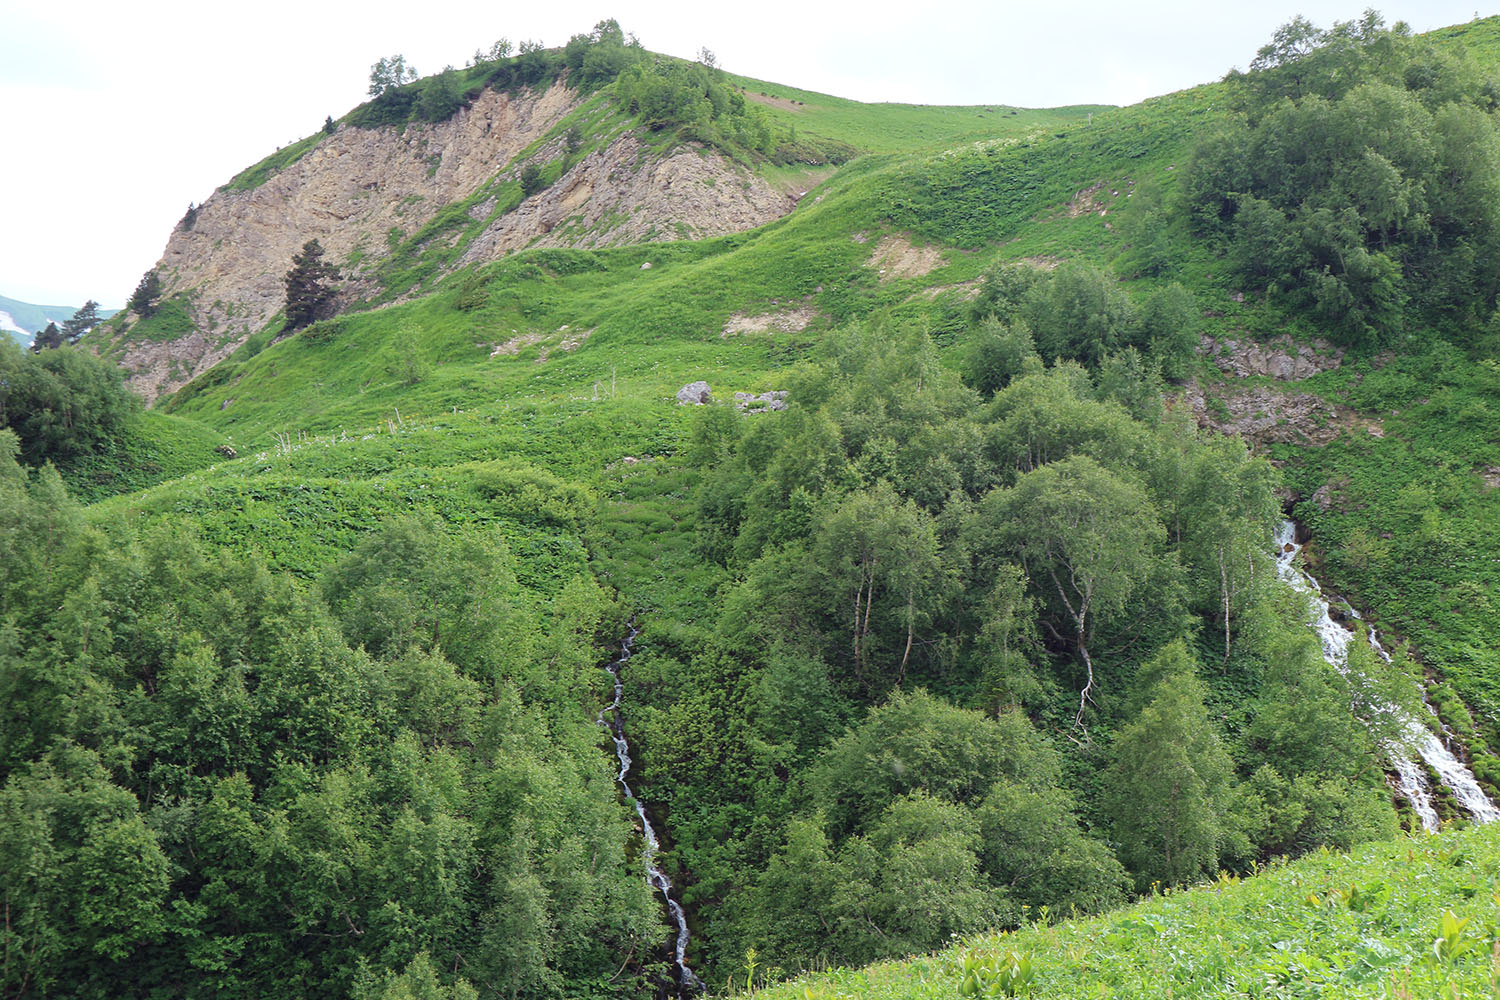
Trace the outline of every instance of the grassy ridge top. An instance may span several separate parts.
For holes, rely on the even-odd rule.
[[[875,1000],[950,1000],[960,996],[964,957],[1030,957],[1035,979],[1013,996],[1157,998],[1226,996],[1279,997],[1492,997],[1500,979],[1500,882],[1500,830],[1480,829],[1369,845],[1348,855],[1321,852],[1244,880],[1228,879],[1195,890],[1168,894],[1106,916],[1046,926],[1046,916],[1016,933],[975,938],[933,956],[879,964],[860,970],[840,969],[755,993],[762,1000],[853,997]]]
[[[1083,105],[1044,109],[1027,109],[1004,105],[948,106],[895,103],[866,103],[729,73],[728,80],[743,89],[746,99],[761,106],[773,119],[788,126],[840,141],[865,151],[884,153],[917,151],[940,148],[1034,130],[1048,131],[1087,121],[1092,114],[1114,109],[1107,105]]]

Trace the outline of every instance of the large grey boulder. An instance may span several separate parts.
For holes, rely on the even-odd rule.
[[[684,386],[677,391],[676,398],[678,405],[704,405],[711,401],[711,390],[709,384],[704,381],[697,381]]]

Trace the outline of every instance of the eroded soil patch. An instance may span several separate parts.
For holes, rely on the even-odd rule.
[[[925,276],[944,264],[942,251],[933,246],[915,246],[907,236],[892,234],[880,239],[866,265],[877,270],[881,281]]]

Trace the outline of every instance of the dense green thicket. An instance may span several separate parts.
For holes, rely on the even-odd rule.
[[[554,80],[564,67],[560,50],[549,50],[534,42],[523,42],[517,55],[486,59],[460,71],[448,66],[440,73],[415,81],[408,76],[390,77],[386,86],[381,86],[369,101],[350,112],[342,121],[355,127],[371,128],[389,125],[402,125],[410,121],[440,122],[446,120],[488,88],[503,90],[543,86]]]
[[[1154,289],[1143,302],[1135,302],[1112,275],[1084,263],[1069,262],[1050,272],[1022,265],[1002,265],[986,273],[970,309],[971,335],[963,365],[965,382],[988,396],[1017,376],[1039,370],[1030,358],[1052,363],[1064,358],[1113,373],[1109,378],[1124,379],[1130,371],[1147,380],[1141,406],[1158,395],[1157,377],[1180,378],[1187,372],[1196,347],[1201,318],[1192,295],[1176,282]],[[1129,406],[1123,384],[1115,396]]]
[[[688,454],[704,469],[696,517],[700,551],[731,574],[707,634],[679,625],[656,634],[636,681],[661,689],[642,735],[650,775],[668,814],[715,968],[731,967],[747,945],[780,969],[932,949],[950,935],[1019,923],[1029,911],[1097,911],[1154,882],[1175,884],[1321,844],[1346,845],[1395,832],[1376,742],[1391,733],[1390,719],[1362,707],[1300,626],[1269,565],[1269,529],[1276,515],[1271,469],[1235,441],[1205,436],[1158,406],[1134,418],[1107,381],[1068,361],[1034,364],[983,402],[943,367],[928,340],[873,326],[833,335],[823,361],[792,388],[793,406],[773,421],[710,408],[701,416]]]
[[[1343,342],[1371,347],[1401,346],[1425,324],[1461,340],[1483,325],[1495,308],[1500,234],[1500,83],[1459,48],[1410,37],[1402,24],[1385,31],[1377,15],[1319,32],[1303,21],[1288,25],[1257,59],[1255,71],[1236,80],[1237,116],[1200,141],[1184,181],[1184,206],[1198,232],[1219,239],[1246,291],[1265,291],[1308,313]]]
[[[18,436],[21,459],[32,466],[95,452],[118,434],[125,421],[140,408],[139,400],[123,386],[123,371],[88,351],[66,346],[29,355],[7,337],[0,344],[0,429],[9,428]]]
[[[649,63],[638,63],[621,74],[616,84],[617,99],[633,115],[638,115],[642,123],[652,130],[676,128],[684,138],[749,150],[768,156],[775,151],[772,131],[764,115],[747,105],[743,95],[725,84],[722,75],[700,64],[658,58]]]
[[[88,528],[51,468],[33,476],[14,464],[14,436],[0,431],[0,818],[0,888],[8,917],[0,934],[5,996],[99,997],[372,995],[405,979],[521,996],[636,994],[621,959],[659,937],[661,917],[630,853],[631,832],[591,718],[596,631],[617,616],[596,584],[579,577],[547,598],[517,586],[505,544],[488,530],[454,531],[428,516],[408,516],[372,533],[309,591],[255,558],[208,551],[187,529],[167,523],[139,531],[113,519]]]

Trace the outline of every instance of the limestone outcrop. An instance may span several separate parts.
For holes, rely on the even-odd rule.
[[[222,360],[279,312],[284,304],[283,279],[292,257],[310,238],[320,240],[329,262],[342,273],[344,302],[373,298],[383,290],[377,280],[378,267],[401,239],[418,231],[448,205],[477,198],[469,217],[486,224],[459,255],[457,266],[481,263],[527,247],[596,247],[722,235],[762,225],[790,211],[796,200],[713,151],[682,147],[655,156],[629,131],[585,156],[553,184],[499,215],[493,198],[482,199],[483,187],[495,178],[511,179],[525,163],[516,158],[550,133],[556,136],[528,152],[524,162],[546,163],[566,154],[557,125],[579,106],[579,94],[562,84],[516,95],[488,90],[446,122],[375,128],[342,127],[255,188],[222,188],[199,207],[192,225],[173,230],[159,265],[164,300],[179,296],[194,328],[170,339],[130,338],[128,327],[114,354],[130,374],[130,385],[149,401],[172,391]]]

